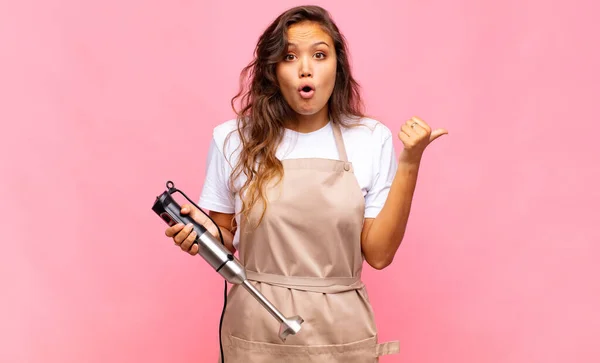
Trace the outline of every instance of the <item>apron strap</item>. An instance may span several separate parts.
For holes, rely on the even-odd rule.
[[[246,275],[248,280],[299,290],[323,293],[336,293],[360,289],[365,286],[360,277],[312,277],[290,276],[256,272],[250,270],[246,270]]]
[[[333,129],[336,145],[340,159],[345,162],[348,162],[348,160],[346,151],[343,139],[341,132],[340,127],[337,123],[332,123]]]
[[[381,343],[376,345],[376,355],[377,357],[385,355],[397,354],[399,351],[399,341],[388,341],[390,342]]]

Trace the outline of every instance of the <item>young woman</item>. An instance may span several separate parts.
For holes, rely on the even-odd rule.
[[[236,285],[231,288],[223,320],[222,337],[225,362],[377,362],[379,356],[398,352],[398,342],[379,343],[373,313],[361,275],[363,260],[376,269],[383,269],[391,263],[404,235],[422,154],[429,143],[447,132],[442,129],[433,131],[423,120],[413,117],[404,124],[397,135],[405,146],[397,159],[388,127],[362,114],[358,85],[351,74],[345,40],[327,11],[314,5],[292,8],[280,15],[259,38],[253,62],[241,73],[244,87],[233,101],[242,96],[237,118],[215,127],[209,152],[207,171],[199,206],[207,210],[222,231],[227,248],[239,254],[239,259],[246,268],[249,280],[286,316],[299,315],[305,320],[299,333],[281,342],[278,336],[279,324],[248,292]],[[193,256],[198,252],[191,226],[176,225],[165,230],[180,248]],[[181,208],[218,237],[217,228],[190,204]]]

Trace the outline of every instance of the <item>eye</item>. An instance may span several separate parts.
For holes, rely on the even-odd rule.
[[[321,52],[317,52],[315,55],[316,58],[319,59],[324,59],[326,57],[325,53]]]
[[[288,54],[284,56],[284,60],[286,61],[290,61],[294,59],[294,55],[292,54]]]

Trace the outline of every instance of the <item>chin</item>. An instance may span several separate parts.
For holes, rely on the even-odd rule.
[[[295,110],[296,113],[303,116],[310,116],[314,115],[318,113],[318,110],[305,110],[299,109],[301,110]]]
[[[295,112],[300,115],[305,116],[312,116],[317,114],[322,111],[322,109],[326,106],[318,107],[304,107],[300,106],[296,108],[295,107]]]

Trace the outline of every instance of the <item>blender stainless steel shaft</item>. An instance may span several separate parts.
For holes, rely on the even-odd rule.
[[[289,334],[294,335],[301,330],[301,324],[305,321],[299,316],[294,316],[288,318],[284,316],[247,280],[244,280],[243,285],[271,314],[274,317],[280,322],[279,338],[284,342]]]
[[[229,282],[233,284],[242,285],[271,315],[280,323],[279,336],[283,342],[291,334],[295,334],[299,332],[304,321],[300,316],[285,317],[263,294],[254,287],[247,278],[245,270],[237,258],[232,254],[207,231],[205,231],[196,240],[199,247],[199,254],[218,272]]]

